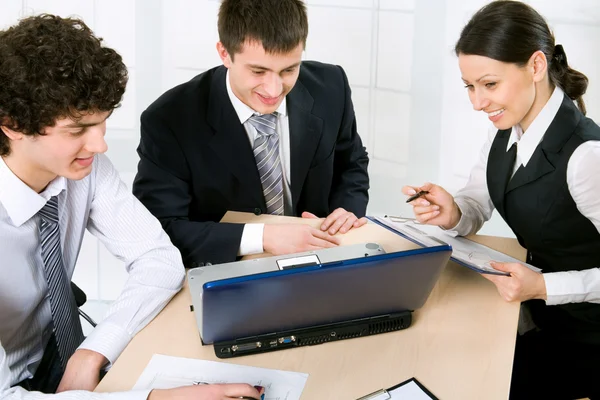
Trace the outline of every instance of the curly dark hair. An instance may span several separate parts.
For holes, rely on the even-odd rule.
[[[45,127],[53,127],[57,119],[68,117],[77,120],[89,113],[111,111],[119,106],[128,80],[127,70],[121,56],[114,50],[103,46],[102,39],[95,36],[82,20],[71,18],[63,18],[53,15],[43,14],[22,19],[18,24],[0,32],[0,124],[18,132],[29,135],[43,135]],[[11,142],[3,132],[0,136],[0,155],[9,155]]]

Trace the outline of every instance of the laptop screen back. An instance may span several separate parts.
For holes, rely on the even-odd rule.
[[[428,297],[451,254],[450,246],[434,247],[386,254],[341,262],[227,279],[204,283],[202,339],[206,343],[237,339],[256,335],[374,316],[420,308]]]

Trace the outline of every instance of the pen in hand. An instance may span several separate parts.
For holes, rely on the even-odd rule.
[[[406,201],[406,203],[409,203],[415,200],[424,195],[429,194],[429,191],[419,191],[419,192],[409,197]]]
[[[264,400],[265,392],[265,387],[256,385],[252,386],[259,392],[259,398],[245,396],[237,397],[233,397],[235,398],[245,400]],[[192,384],[195,385],[209,385],[210,383],[202,381],[193,381]]]
[[[250,397],[246,396],[239,397],[239,399],[252,400],[264,400],[264,393],[265,389],[263,386],[259,386],[255,385],[254,387],[257,391],[258,390],[260,397],[255,399],[254,397]]]

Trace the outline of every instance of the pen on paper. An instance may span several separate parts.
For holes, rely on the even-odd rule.
[[[410,217],[406,217],[389,215],[385,215],[384,218],[389,218],[389,220],[393,222],[404,223],[408,222],[419,223],[415,218]]]
[[[429,191],[421,191],[409,197],[406,201],[406,203],[409,203],[424,195],[429,194]]]

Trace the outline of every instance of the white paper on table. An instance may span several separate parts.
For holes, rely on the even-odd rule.
[[[246,383],[265,387],[265,400],[299,400],[309,374],[247,366],[211,361],[167,356],[158,354],[154,354],[135,385],[133,390],[150,389],[168,389],[186,385],[220,383]]]

